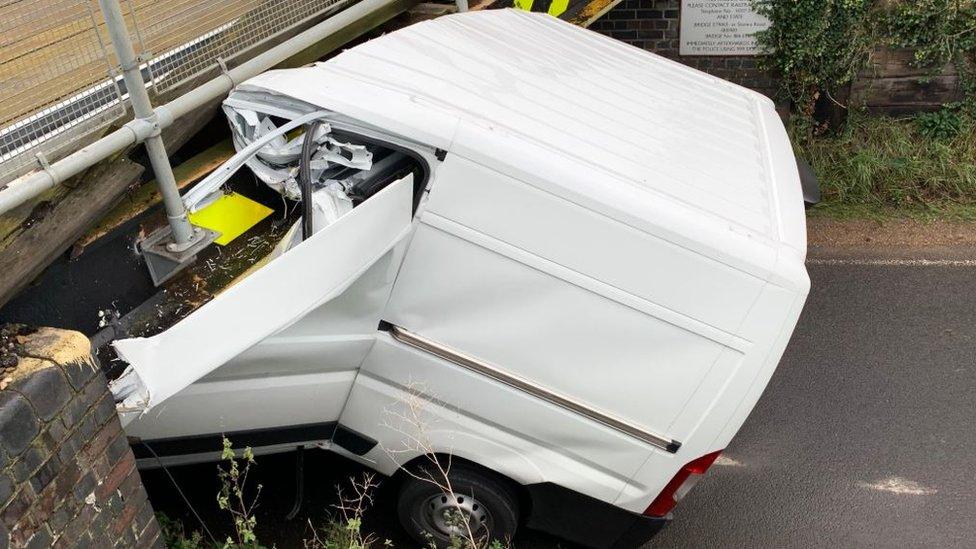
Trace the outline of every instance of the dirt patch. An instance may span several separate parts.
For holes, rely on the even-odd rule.
[[[916,258],[976,258],[976,222],[935,220],[927,221],[905,219],[880,221],[865,219],[832,219],[814,217],[807,220],[809,257],[890,257],[895,256]]]

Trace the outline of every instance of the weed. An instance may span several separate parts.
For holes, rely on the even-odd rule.
[[[313,537],[304,541],[304,549],[366,549],[377,545],[377,538],[371,534],[362,533],[362,520],[366,509],[373,504],[373,492],[377,485],[374,474],[366,473],[359,481],[351,480],[352,494],[348,496],[341,487],[336,487],[341,502],[335,506],[341,516],[332,520],[323,528],[316,529],[310,522]],[[386,547],[392,546],[392,541],[386,540],[381,544]]]
[[[200,533],[195,531],[187,535],[181,522],[170,518],[163,513],[156,513],[156,518],[159,525],[163,542],[166,547],[172,549],[202,549],[206,546]]]
[[[923,122],[913,118],[874,117],[852,112],[845,128],[836,134],[811,137],[804,129],[790,128],[797,155],[807,160],[818,177],[824,200],[815,210],[849,212],[865,207],[881,210],[898,210],[918,215],[937,215],[943,211],[972,209],[976,204],[976,125],[969,116],[937,114]]]
[[[404,395],[391,407],[384,410],[386,416],[383,425],[401,435],[401,446],[395,448],[383,447],[388,457],[401,466],[403,472],[413,478],[430,484],[447,496],[457,492],[452,485],[450,473],[454,456],[451,452],[439,453],[430,437],[432,424],[438,420],[426,409],[428,402],[438,399],[429,393],[424,383],[410,382]],[[508,540],[502,541],[488,539],[488,534],[472,531],[470,520],[457,499],[453,498],[455,507],[450,514],[449,524],[462,533],[451,537],[449,548],[454,549],[501,549],[508,546]],[[404,467],[404,457],[407,461],[420,456],[424,457],[423,466],[415,467]],[[432,549],[437,547],[436,541],[431,537],[428,545]]]
[[[234,450],[230,441],[224,437],[221,459],[222,464],[218,465],[219,491],[216,497],[218,508],[229,513],[233,521],[235,535],[220,543],[206,541],[198,531],[187,533],[180,521],[172,519],[161,513],[156,514],[164,544],[171,549],[259,549],[263,547],[255,534],[257,520],[255,512],[262,487],[259,483],[251,496],[247,484],[247,478],[252,466],[257,464],[250,447],[238,452]],[[323,527],[317,528],[309,521],[312,538],[304,540],[304,549],[366,549],[379,546],[393,546],[388,539],[379,544],[376,536],[362,532],[362,521],[365,511],[373,503],[372,494],[377,485],[374,474],[366,474],[359,480],[351,480],[351,494],[345,493],[341,487],[336,487],[340,502],[335,506],[339,513]]]
[[[945,107],[938,111],[930,113],[922,113],[916,116],[916,123],[920,134],[925,137],[935,139],[946,140],[954,138],[961,133],[963,122],[959,114],[949,107]]]
[[[218,474],[221,484],[217,497],[218,507],[222,510],[229,512],[232,517],[235,529],[236,541],[228,535],[224,548],[256,549],[261,547],[254,532],[256,525],[256,517],[254,513],[262,487],[258,485],[253,498],[246,497],[244,493],[248,474],[255,461],[253,453],[249,447],[245,448],[239,459],[233,449],[230,440],[224,437],[221,459],[226,463],[226,467],[218,466]],[[239,466],[239,461],[243,463],[243,467]]]

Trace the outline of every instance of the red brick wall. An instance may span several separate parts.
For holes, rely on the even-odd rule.
[[[0,480],[0,549],[11,547],[162,547],[158,526],[135,465],[135,460],[122,430],[105,377],[89,355],[87,338],[76,332],[42,329],[33,333],[14,327],[2,328],[4,356],[0,358]]]

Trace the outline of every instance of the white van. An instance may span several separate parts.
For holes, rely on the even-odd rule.
[[[450,463],[451,494],[413,476],[401,474],[399,517],[415,537],[445,544],[461,527],[444,517],[459,509],[477,534],[505,540],[524,524],[591,546],[635,546],[666,523],[675,504],[726,447],[760,397],[788,342],[808,293],[803,195],[794,154],[773,103],[762,95],[544,15],[502,10],[445,16],[385,35],[312,67],[268,72],[240,85],[224,103],[240,153],[184,197],[191,210],[205,204],[229,174],[243,166],[288,197],[302,196],[310,226],[295,225],[265,264],[175,325],[156,336],[116,341],[115,349],[130,366],[112,387],[141,466],[215,459],[223,434],[261,453],[317,444],[388,474],[432,464],[431,455]],[[307,175],[296,174],[295,160],[310,168]]]

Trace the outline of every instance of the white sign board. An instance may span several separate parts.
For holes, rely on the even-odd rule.
[[[759,51],[754,34],[769,27],[769,20],[758,14],[752,9],[750,0],[682,0],[680,16],[680,55],[757,55]]]

